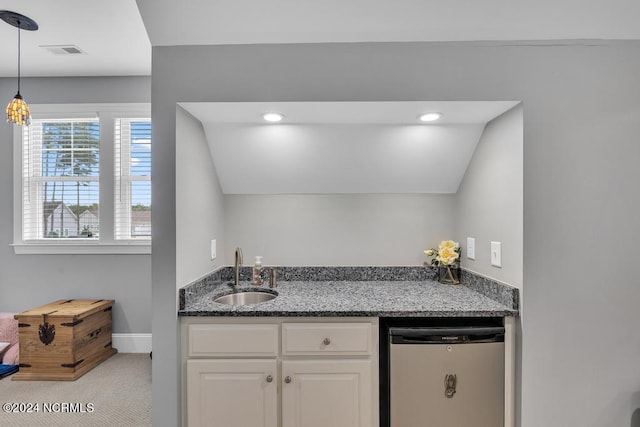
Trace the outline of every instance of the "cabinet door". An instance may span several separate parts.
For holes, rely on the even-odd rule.
[[[277,367],[276,360],[187,360],[187,418],[189,427],[277,427]]]
[[[310,360],[308,361],[282,361],[282,415],[283,427],[372,427],[372,366],[370,360]]]

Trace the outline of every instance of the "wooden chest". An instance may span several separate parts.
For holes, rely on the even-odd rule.
[[[19,323],[19,372],[12,376],[12,380],[75,380],[118,351],[112,347],[112,312],[113,300],[72,300],[61,300],[14,315]]]

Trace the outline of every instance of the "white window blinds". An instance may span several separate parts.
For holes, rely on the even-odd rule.
[[[147,118],[121,118],[115,120],[115,239],[151,239],[151,121]]]
[[[100,126],[97,118],[83,118],[79,119],[59,119],[33,120],[31,125],[23,129],[23,166],[22,170],[23,240],[66,239],[97,239],[99,235],[99,164]]]

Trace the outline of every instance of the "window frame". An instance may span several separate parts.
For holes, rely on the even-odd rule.
[[[118,103],[114,104],[39,104],[29,105],[34,119],[46,118],[45,119],[75,118],[95,116],[100,120],[99,195],[100,217],[100,239],[51,239],[23,240],[23,207],[22,203],[23,179],[23,127],[14,125],[13,142],[13,175],[14,179],[13,190],[14,233],[12,246],[16,254],[151,254],[152,240],[130,239],[115,239],[115,140],[114,127],[116,118],[151,118],[151,105],[147,103]]]

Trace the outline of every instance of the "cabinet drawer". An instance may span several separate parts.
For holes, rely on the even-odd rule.
[[[210,324],[205,325],[189,325],[188,332],[188,357],[228,357],[232,356],[255,357],[278,357],[278,325],[273,324],[261,325]]]
[[[283,323],[282,328],[282,355],[370,355],[372,347],[372,328],[370,323]]]

